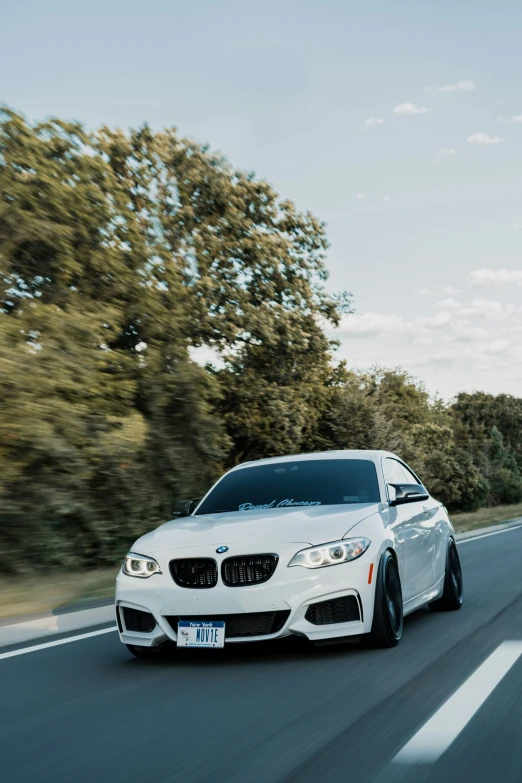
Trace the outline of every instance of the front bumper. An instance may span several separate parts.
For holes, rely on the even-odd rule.
[[[371,564],[375,575],[375,561],[370,550],[355,561],[318,569],[308,569],[300,567],[287,567],[288,559],[283,558],[270,580],[259,585],[228,587],[219,582],[215,587],[208,589],[193,589],[177,586],[169,573],[168,562],[175,553],[162,553],[160,565],[163,572],[146,579],[131,578],[120,571],[116,585],[116,601],[120,638],[123,643],[133,645],[156,646],[168,640],[176,642],[176,632],[167,618],[174,616],[190,618],[232,615],[251,613],[285,611],[289,613],[285,623],[276,633],[226,638],[227,643],[267,640],[295,634],[317,641],[362,635],[370,631],[373,618],[374,592],[374,579],[369,578]],[[305,617],[309,605],[353,595],[358,603],[360,619],[347,622],[336,622],[320,625],[311,622]],[[154,629],[146,633],[126,629],[123,607],[145,611],[152,614],[156,622]],[[200,549],[195,556],[203,555]]]

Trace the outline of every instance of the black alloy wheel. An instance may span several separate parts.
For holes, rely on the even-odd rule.
[[[396,561],[391,551],[388,550],[382,555],[377,573],[375,594],[374,613],[371,631],[368,635],[368,641],[373,647],[387,648],[396,646],[402,637],[403,625],[403,610],[402,591],[399,573]]]
[[[455,611],[461,609],[463,602],[463,581],[460,560],[455,542],[451,538],[448,544],[443,592],[441,597],[428,605],[431,611]]]

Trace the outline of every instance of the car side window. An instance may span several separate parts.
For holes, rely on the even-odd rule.
[[[407,479],[406,483],[413,484],[417,484],[421,483],[406,466],[401,464],[401,467],[405,474]]]
[[[416,483],[418,482],[410,482],[405,473],[401,464],[396,460],[392,458],[385,458],[383,462],[383,468],[385,480],[387,484],[395,484]]]

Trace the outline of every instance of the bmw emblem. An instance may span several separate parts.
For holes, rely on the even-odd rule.
[[[216,553],[222,554],[228,551],[228,546],[221,546],[217,548]]]

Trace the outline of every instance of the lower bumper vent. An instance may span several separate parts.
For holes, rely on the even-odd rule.
[[[280,610],[282,611],[232,614],[196,616],[169,616],[165,618],[176,633],[179,620],[220,621],[225,621],[225,639],[270,635],[276,633],[282,629],[290,613],[290,610]]]
[[[305,615],[306,620],[315,625],[322,625],[358,621],[361,619],[359,605],[356,597],[352,595],[316,603],[309,606]]]
[[[151,613],[127,607],[123,607],[123,617],[126,630],[132,632],[149,633],[153,631],[156,626],[156,621],[154,617]]]

